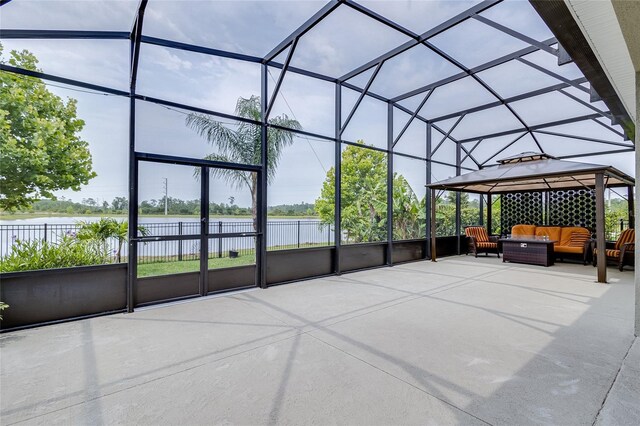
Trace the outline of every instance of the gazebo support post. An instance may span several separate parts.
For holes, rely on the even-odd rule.
[[[492,234],[492,194],[488,193],[487,194],[487,216],[486,220],[487,224],[487,232],[490,237]]]
[[[425,205],[425,234],[426,240],[424,257],[432,258],[431,245],[430,247],[431,241],[431,198],[427,188],[427,192],[425,195],[426,200]],[[426,123],[426,159],[425,163],[426,169],[426,184],[429,185],[432,181],[432,164],[431,159],[432,143],[431,139],[432,133],[432,127],[430,123]]]
[[[635,211],[634,192],[634,188],[633,186],[629,186],[627,187],[628,195],[627,193],[628,207],[628,227],[632,229],[635,227],[634,221],[635,219],[635,214],[634,209]]]
[[[455,202],[456,206],[455,223],[455,230],[457,239],[456,244],[456,252],[459,256],[461,253],[461,195],[461,191],[456,191],[456,195]],[[461,143],[457,141],[456,146],[456,176],[461,176]]]
[[[434,262],[436,261],[436,201],[436,189],[431,189],[431,219],[430,223],[431,229],[431,261]]]
[[[606,268],[606,259],[605,222],[604,188],[604,173],[596,173],[595,177],[596,203],[596,234],[597,256],[597,281],[600,283],[607,283]]]

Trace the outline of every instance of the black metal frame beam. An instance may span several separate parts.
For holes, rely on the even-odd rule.
[[[522,138],[528,134],[528,132],[524,132],[524,133],[515,138],[514,140],[503,147],[479,165],[482,167],[502,152],[504,151],[513,145],[517,142]],[[524,130],[520,130],[521,132]]]
[[[618,142],[609,141],[601,139],[582,136],[570,134],[566,134],[555,132],[543,130],[537,130],[534,132],[538,133],[567,138],[571,139],[575,139],[592,142],[611,145],[614,146],[618,146],[630,148],[635,147],[631,144],[627,144]]]
[[[262,63],[262,58],[254,56],[205,47],[154,37],[146,36],[142,36],[141,42],[145,44],[159,46],[173,49],[214,56],[254,63]]]
[[[373,83],[379,72],[384,62],[380,62],[382,63],[378,64],[358,98],[347,117],[342,124],[340,130],[339,135],[341,137],[357,110],[369,89]]]
[[[616,130],[616,129],[609,125],[603,123],[596,118],[595,117],[592,121],[607,129],[613,133],[625,139],[626,140],[628,140],[627,135],[623,133]],[[632,143],[635,141],[631,141]]]
[[[287,48],[294,40],[302,36],[310,30],[339,6],[344,1],[340,0],[332,0],[323,7],[310,18],[287,37],[277,46],[268,53],[267,53],[263,59],[263,63],[267,63],[271,61]]]
[[[537,47],[541,50],[545,51],[556,56],[558,55],[558,50],[551,47],[544,43],[538,41],[512,29],[502,25],[483,16],[477,14],[472,16],[472,18],[489,26],[513,37],[530,45]]]
[[[200,169],[200,181],[201,185],[200,192],[201,196],[200,203],[200,257],[199,292],[200,296],[205,296],[208,291],[208,276],[209,244],[209,240],[208,236],[209,232],[209,214],[210,192],[210,174],[208,168],[203,165]]]
[[[128,229],[128,265],[127,288],[127,312],[132,312],[135,304],[134,289],[137,282],[137,242],[135,241],[138,227],[138,162],[136,156],[136,144],[135,140],[136,132],[136,102],[135,100],[138,68],[140,56],[140,50],[144,15],[148,0],[141,0],[139,4],[133,29],[131,35],[130,68],[129,103],[130,101],[129,130],[129,150],[128,155],[129,171],[128,184],[129,188]]]
[[[489,69],[506,63],[510,61],[537,51],[539,50],[537,47],[531,46],[503,56],[474,67],[469,69],[471,74],[476,74]],[[397,96],[391,99],[393,102],[397,102],[435,88],[469,76],[469,74],[463,71],[461,72],[413,90]],[[549,45],[556,43],[555,37],[547,40],[543,41],[544,44]]]
[[[387,192],[386,196],[387,224],[386,222],[387,232],[386,263],[389,267],[393,265],[393,234],[394,228],[393,205],[393,195],[394,187],[393,183],[394,171],[394,162],[393,147],[394,143],[393,132],[393,105],[390,101],[387,105],[387,148],[389,152],[387,155],[387,173],[386,180]]]
[[[266,272],[267,266],[267,243],[266,239],[267,209],[268,172],[267,168],[269,152],[268,151],[268,117],[267,113],[268,109],[268,66],[262,63],[261,68],[261,128],[260,136],[261,134],[260,170],[258,174],[257,213],[256,219],[258,236],[256,239],[256,284],[261,288],[267,288]]]
[[[99,92],[131,98],[136,100],[155,104],[170,108],[182,109],[187,111],[205,114],[234,121],[242,122],[259,126],[263,123],[262,122],[242,117],[203,108],[166,100],[149,96],[138,94],[131,96],[129,92],[119,90],[75,80],[65,78],[49,74],[31,71],[2,64],[0,64],[0,69],[17,74],[38,78],[49,81],[58,82],[68,85],[89,89]],[[336,138],[320,134],[297,129],[291,129],[268,123],[266,127],[287,130],[297,134],[335,142]],[[394,154],[400,156],[422,160],[426,160],[426,158],[400,152]],[[338,138],[338,142],[346,144],[362,146],[356,143]],[[397,105],[393,105],[404,112],[413,113],[405,107]],[[377,150],[383,152],[389,152],[385,149],[369,146],[365,148]],[[453,167],[454,165],[448,163],[435,161],[439,164]],[[418,115],[415,117],[426,123],[426,120]],[[217,167],[215,164],[211,167]]]
[[[292,59],[296,49],[299,38],[295,37],[291,43],[290,48],[280,74],[277,81],[270,100],[269,99],[265,114],[265,120],[268,124],[268,119],[272,109],[274,105],[279,92],[283,81]]]
[[[432,201],[431,192],[427,187],[427,192],[425,196],[425,237],[427,241],[425,247],[425,253],[427,258],[432,259],[432,244],[430,243],[431,239],[432,225],[431,221],[432,219],[431,212],[432,210],[431,205]],[[425,162],[426,172],[426,185],[432,184],[432,163],[431,159],[432,143],[432,124],[428,123],[426,125],[426,139],[425,143],[426,147],[426,155],[427,157]]]
[[[460,146],[461,151],[465,151],[465,157],[461,159],[460,164],[460,165],[468,158],[472,160],[480,170],[481,166],[481,165],[474,156],[471,155],[473,149],[479,145],[480,140],[471,150],[467,150],[465,146],[459,142],[455,142]]]
[[[444,136],[441,140],[436,146],[431,153],[432,157],[450,136],[451,134],[462,120],[464,119],[465,115],[466,114],[462,114],[449,130],[445,133],[444,132]],[[440,131],[442,130],[436,127],[436,130]],[[454,141],[455,143],[460,142],[458,141]]]
[[[528,60],[521,57],[515,59],[526,65],[560,81],[569,84],[577,89],[587,93],[591,91],[580,84],[576,84],[569,79],[562,76]]]
[[[335,84],[334,129],[335,135],[334,158],[334,165],[335,169],[334,178],[334,243],[336,247],[334,261],[334,272],[338,275],[342,274],[341,255],[342,235],[341,218],[341,157],[342,152],[340,141],[342,116],[342,86],[336,82]]]
[[[262,168],[258,165],[240,164],[192,158],[142,152],[135,152],[135,159],[139,161],[143,161],[168,164],[183,165],[198,167],[221,168],[219,169],[246,171],[249,172],[259,172]]]
[[[589,103],[564,90],[559,90],[557,91],[566,96],[580,104],[598,113],[604,118],[606,118],[612,121],[613,121],[613,116],[607,112],[603,111]]]
[[[40,79],[78,87],[103,93],[127,97],[130,97],[130,92],[119,90],[104,86],[84,82],[39,72],[16,67],[0,63],[0,70],[29,77],[32,77]]]
[[[416,37],[412,36],[412,33],[400,26],[388,20],[380,21],[384,24],[415,39],[413,39],[372,60],[365,64],[338,78],[341,83],[346,81],[364,72],[380,63],[396,56],[447,30],[481,12],[501,2],[503,0],[484,0],[483,2],[464,11],[424,33]],[[349,5],[353,8],[353,3]]]
[[[471,155],[471,154],[480,144],[483,140],[484,139],[479,139],[476,144],[469,150],[463,148],[466,154],[462,159],[461,162],[462,164],[468,158],[470,158],[476,163],[479,168],[481,168],[481,164],[476,161]]]
[[[539,129],[567,124],[576,122],[581,121],[589,120],[595,117],[599,117],[599,114],[590,114],[566,119],[529,126],[529,130],[522,128],[513,129],[509,130],[476,136],[469,138],[462,139],[459,141],[464,143],[469,142],[473,142],[479,139],[486,139],[518,133],[523,132],[535,131]]]
[[[428,42],[424,42],[424,44],[436,53],[461,69],[466,73],[497,99],[503,105],[508,109],[511,113],[533,137],[534,141],[541,152],[545,152],[531,131],[530,127],[528,125],[512,107],[490,86],[468,68],[445,52]]]
[[[635,149],[630,148],[628,149],[624,149],[609,151],[601,152],[603,151],[587,153],[573,154],[555,157],[558,159],[567,159],[587,157],[593,156],[606,155],[623,153],[630,152],[634,152]]]
[[[440,133],[444,135],[447,133],[442,129],[434,123],[429,123],[431,124],[431,128],[436,130]],[[453,137],[449,134],[448,138],[456,144],[460,142],[460,141]],[[474,161],[479,168],[480,166],[477,160],[469,153],[469,157],[471,157],[472,161]],[[462,169],[467,170],[475,170],[470,168],[465,167],[462,167]],[[446,164],[446,163],[442,165],[449,165],[455,167],[455,165],[451,164]],[[461,146],[464,151],[467,152],[463,145]],[[435,160],[430,160],[433,161],[438,162]]]
[[[565,83],[560,83],[531,91],[505,98],[503,100],[505,104],[516,102],[522,100],[529,99],[540,95],[557,91],[571,86],[571,84]],[[503,104],[501,101],[498,100],[451,113],[428,119],[433,123],[457,117],[462,114],[468,113],[472,113],[481,111],[499,106]],[[580,79],[571,80],[574,82],[586,82],[586,78],[578,78]]]
[[[82,39],[105,40],[130,40],[131,33],[123,31],[89,31],[67,30],[44,30],[22,29],[0,29],[0,39]]]
[[[427,93],[427,94],[421,102],[403,128],[398,135],[394,140],[392,144],[392,149],[397,144],[411,124],[416,117],[418,116],[419,112],[425,104],[433,92],[433,90]]]

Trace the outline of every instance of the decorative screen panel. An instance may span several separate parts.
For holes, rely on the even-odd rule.
[[[501,199],[501,229],[503,234],[509,234],[512,227],[518,224],[529,224],[542,225],[543,221],[543,211],[542,192],[529,192],[525,193],[514,193],[502,194]]]
[[[549,192],[549,217],[548,221],[550,226],[580,226],[595,230],[595,218],[596,214],[595,199],[595,190],[591,189],[579,189],[575,190],[555,191]]]

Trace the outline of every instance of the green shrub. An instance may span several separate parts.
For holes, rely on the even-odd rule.
[[[89,240],[80,240],[66,236],[56,243],[44,241],[23,241],[17,240],[13,245],[11,254],[0,260],[0,272],[8,272],[47,269],[103,264],[108,263],[108,254],[103,245],[98,242]]]
[[[0,301],[0,312],[5,309],[9,308],[9,305],[5,303]],[[0,320],[4,319],[3,318],[1,314],[0,316]]]

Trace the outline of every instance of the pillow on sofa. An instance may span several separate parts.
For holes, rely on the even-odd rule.
[[[564,246],[571,246],[570,242],[572,235],[577,234],[583,234],[590,238],[591,234],[587,228],[574,226],[568,226],[566,227],[562,227],[561,236],[559,245]]]
[[[590,240],[590,235],[580,232],[573,232],[570,236],[569,243],[568,245],[572,247],[583,247],[588,240]]]

